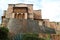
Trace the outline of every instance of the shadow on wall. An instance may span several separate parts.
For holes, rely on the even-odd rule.
[[[56,33],[55,29],[47,27],[48,26],[43,26],[45,30],[45,33],[50,34],[56,34]]]
[[[52,34],[56,34],[56,33],[55,29],[50,28],[46,26],[41,26],[41,28],[40,28],[42,33]]]

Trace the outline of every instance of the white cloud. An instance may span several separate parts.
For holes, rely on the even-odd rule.
[[[38,10],[36,9],[41,9],[41,0],[24,0],[24,3],[33,4],[33,6],[34,4],[33,9]]]
[[[16,0],[18,1],[14,0],[0,0],[0,7],[2,10],[7,9],[8,5],[8,4],[12,4],[22,2],[21,0]]]
[[[57,16],[60,15],[60,1],[56,1],[48,0],[50,1],[44,0],[42,2],[42,7],[43,5],[42,10],[42,12],[43,18],[47,18],[51,20],[52,21],[60,21],[57,19],[60,19],[60,18],[57,18]],[[59,16],[59,17],[60,17],[60,16]]]
[[[40,2],[42,1],[38,0],[16,0],[18,1],[14,0],[0,0],[0,8],[3,10],[7,9],[9,3],[10,4],[22,3],[34,4],[34,9],[39,9],[40,5],[41,7]]]

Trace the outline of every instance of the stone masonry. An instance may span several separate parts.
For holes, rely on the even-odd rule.
[[[56,34],[59,34],[60,32],[60,22],[50,22],[49,19],[42,19],[41,10],[33,10],[33,4],[26,4],[21,3],[17,4],[10,4],[8,5],[8,9],[6,10],[4,10],[4,15],[2,16],[2,20],[1,25],[4,27],[8,27],[10,32],[14,34],[21,33],[39,33],[37,34],[42,33],[47,33],[47,31],[52,34],[55,33],[56,31]],[[57,35],[53,34],[56,36],[57,36]],[[52,35],[52,36],[53,36],[54,35]],[[53,40],[53,37],[52,38]],[[58,39],[59,39],[59,38],[58,37]],[[55,31],[55,32],[54,32],[54,31]]]

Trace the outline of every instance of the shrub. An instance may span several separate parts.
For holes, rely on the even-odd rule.
[[[0,40],[8,40],[8,32],[9,32],[8,28],[2,27],[0,27]]]

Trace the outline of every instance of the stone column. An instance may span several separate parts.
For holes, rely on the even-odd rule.
[[[39,21],[39,26],[42,26],[43,25],[43,21]]]
[[[21,13],[21,17],[20,15],[21,19],[24,19],[24,13]]]
[[[15,13],[12,13],[12,17],[10,18],[15,18]]]
[[[33,13],[30,13],[29,16],[29,18],[33,20]]]
[[[16,17],[18,20],[19,16],[19,13],[16,13]]]
[[[25,18],[23,19],[27,19],[27,13],[24,13],[25,17],[24,15]]]

